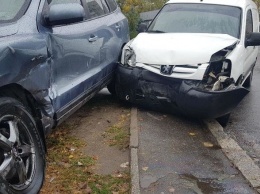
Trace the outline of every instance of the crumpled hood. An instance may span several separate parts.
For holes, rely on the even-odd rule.
[[[186,64],[195,65],[199,63],[204,63],[209,62],[212,55],[217,52],[237,42],[239,40],[229,35],[223,34],[203,34],[169,33],[140,33],[130,44],[130,46],[134,51],[136,55],[136,61],[140,63],[150,64],[167,65],[182,65]]]

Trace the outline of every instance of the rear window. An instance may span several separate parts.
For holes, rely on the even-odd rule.
[[[0,0],[0,23],[3,23],[10,22],[18,20],[21,16],[23,16],[27,9],[31,1],[32,0]]]

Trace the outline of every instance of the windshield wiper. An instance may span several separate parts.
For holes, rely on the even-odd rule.
[[[146,32],[150,33],[166,33],[164,31],[156,30],[150,30]]]

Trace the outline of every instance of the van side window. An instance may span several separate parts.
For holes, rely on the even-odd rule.
[[[106,0],[107,3],[109,7],[110,11],[111,12],[115,11],[117,8],[117,3],[113,0]]]
[[[246,24],[246,35],[253,32],[253,26],[252,11],[250,10],[249,9],[247,13]]]
[[[101,0],[84,0],[89,11],[90,18],[93,18],[101,16],[105,14],[105,11]]]

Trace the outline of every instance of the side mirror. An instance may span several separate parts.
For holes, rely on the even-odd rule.
[[[245,47],[250,46],[260,46],[260,33],[258,32],[255,32],[251,33],[247,35],[246,34]]]
[[[69,3],[67,4],[55,4],[50,6],[50,9],[48,13],[45,17],[45,21],[47,24],[48,25],[57,25],[68,24],[83,21],[85,17],[85,13],[84,9],[80,4],[74,3]]]
[[[150,21],[144,21],[146,22],[141,22],[138,26],[138,30],[137,28],[138,33],[144,32],[147,31],[148,27],[150,23]]]

